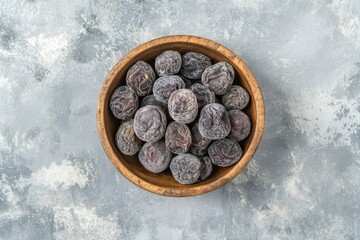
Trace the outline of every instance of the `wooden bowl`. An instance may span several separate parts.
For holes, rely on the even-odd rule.
[[[251,159],[259,144],[263,133],[264,125],[264,106],[262,94],[256,80],[251,72],[242,60],[233,52],[221,45],[213,41],[199,37],[193,36],[180,35],[178,36],[168,36],[152,40],[137,47],[131,51],[121,59],[111,71],[107,77],[102,87],[98,101],[97,112],[97,121],[98,133],[103,147],[108,157],[114,166],[129,180],[133,183],[146,190],[160,195],[177,197],[198,195],[206,193],[216,189],[229,182],[241,172]],[[156,174],[149,172],[141,165],[136,156],[127,156],[122,154],[117,148],[115,142],[115,134],[120,124],[120,120],[113,116],[109,106],[109,100],[114,90],[121,85],[125,85],[125,79],[127,70],[135,63],[140,60],[153,64],[155,58],[165,50],[177,50],[182,54],[191,51],[198,52],[208,56],[215,62],[224,61],[232,65],[236,72],[234,84],[240,84],[249,92],[251,99],[249,104],[244,111],[248,114],[251,119],[252,125],[251,133],[247,139],[241,143],[244,153],[240,161],[233,166],[225,168],[215,167],[210,177],[203,181],[190,185],[183,185],[175,181],[169,170]]]

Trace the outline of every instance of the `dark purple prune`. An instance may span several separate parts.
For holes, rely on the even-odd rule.
[[[164,104],[158,101],[154,96],[155,95],[147,95],[149,96],[145,96],[141,102],[140,107],[140,108],[146,106],[150,105],[154,105],[159,107],[164,108]]]
[[[185,88],[189,89],[192,84],[193,86],[193,82],[189,79],[182,75],[177,75],[184,81],[185,85]]]
[[[156,99],[154,95],[149,95],[144,97],[140,105],[140,108],[149,105],[154,105],[160,107],[165,111],[168,120],[169,118],[170,120],[170,116],[168,112],[168,108],[167,104],[162,103],[157,100]]]
[[[123,154],[128,155],[135,155],[140,149],[142,145],[142,142],[136,135],[133,128],[133,119],[131,119],[123,122],[120,126],[116,134],[116,144],[118,148]]]
[[[234,164],[239,161],[243,153],[243,151],[240,146],[239,143],[232,139],[226,138],[223,139],[214,141],[209,147],[208,150],[209,157],[211,158],[213,164],[214,164],[221,167],[228,167]]]
[[[195,155],[202,155],[206,154],[208,145],[211,143],[211,140],[203,137],[200,133],[198,126],[198,123],[197,123],[192,127],[191,132],[191,134],[192,142],[190,146],[190,152]]]
[[[207,87],[201,84],[195,83],[197,84],[194,84],[189,88],[195,95],[197,99],[198,105],[199,108],[204,106],[210,103],[214,103],[215,101],[215,93],[212,91]]]
[[[147,63],[142,61],[137,61],[132,67],[131,66],[127,72],[126,78],[126,82],[127,86],[133,90],[138,96],[144,96],[150,93],[152,90],[153,85],[156,78],[155,72],[154,71],[151,65]]]
[[[199,157],[200,161],[201,161],[202,165],[200,169],[200,175],[199,179],[201,180],[205,180],[211,173],[213,169],[213,167],[211,159],[207,156],[201,156],[203,157]]]
[[[199,130],[202,136],[211,140],[224,138],[230,133],[231,127],[228,113],[223,105],[215,103],[211,103],[203,107],[200,114],[199,123]]]
[[[179,72],[180,69],[182,64],[182,61],[180,53],[176,51],[168,50],[159,55],[155,60],[155,69],[158,76],[166,76],[173,75]]]
[[[182,58],[182,64],[181,73],[186,77],[190,79],[200,79],[202,74],[206,68],[210,67],[211,65],[211,59],[208,57],[202,54],[194,52],[189,52],[185,54],[184,54]]]
[[[157,106],[153,105],[149,105],[139,109],[136,113],[134,119],[134,130],[139,139],[144,140],[142,141],[152,142],[160,140],[164,136],[166,128],[167,123],[166,114],[163,109]]]
[[[201,77],[202,83],[206,86],[216,94],[218,95],[222,95],[226,93],[230,88],[233,83],[235,75],[235,71],[231,65],[225,62],[219,62],[206,69],[203,73]]]
[[[207,154],[207,147],[202,149],[198,148],[191,148],[190,146],[190,153],[191,153],[197,156],[202,156],[206,154]]]
[[[174,153],[178,154],[187,152],[191,143],[192,139],[191,138],[191,134],[190,130],[187,125],[180,123],[174,121],[169,124],[166,131],[165,136],[165,143],[167,148]]]
[[[222,96],[222,102],[226,109],[228,110],[237,109],[241,110],[245,108],[248,104],[250,99],[250,97],[248,93],[245,89],[240,86],[234,85],[229,90],[229,91]]]
[[[139,102],[138,96],[128,87],[126,86],[121,86],[115,90],[111,97],[110,102],[110,108],[114,116],[119,119],[125,120],[131,118],[135,113],[138,108]]]
[[[190,184],[195,183],[198,179],[200,175],[201,162],[200,161],[197,157],[191,154],[186,153],[184,154],[180,154],[175,157],[171,160],[170,166],[170,170],[176,181],[177,181],[182,184]]]
[[[183,80],[178,76],[165,76],[157,79],[154,84],[153,89],[153,93],[156,99],[160,102],[164,104],[167,104],[170,96],[172,92],[176,90],[185,88],[185,84]]]
[[[198,111],[198,106],[197,102],[196,97],[193,92],[187,89],[181,89],[174,91],[171,95],[168,102],[168,110],[171,117],[177,122],[187,124],[191,122],[196,118]]]
[[[148,170],[154,173],[159,173],[163,171],[168,167],[172,157],[172,154],[169,149],[166,148],[165,143],[162,139],[161,141],[153,142],[148,142],[144,144],[139,153],[138,157],[141,164]]]
[[[229,133],[228,137],[233,139],[238,142],[243,140],[247,138],[251,131],[251,123],[250,119],[245,113],[240,110],[236,109],[237,110],[232,110],[228,111],[230,120],[231,128],[230,135]]]

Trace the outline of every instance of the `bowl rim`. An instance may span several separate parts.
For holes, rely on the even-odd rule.
[[[98,133],[102,146],[109,159],[119,172],[132,183],[148,191],[162,196],[183,197],[199,195],[207,193],[221,187],[236,177],[245,167],[251,159],[260,143],[264,129],[265,119],[264,112],[264,103],[262,93],[254,76],[242,59],[229,49],[214,41],[201,37],[189,35],[171,35],[154,39],[146,42],[133,49],[120,59],[107,76],[101,88],[98,100],[96,117]],[[254,136],[250,142],[247,150],[244,154],[239,162],[234,165],[225,175],[205,185],[187,185],[183,187],[166,187],[157,185],[135,175],[122,163],[111,146],[110,142],[105,130],[105,116],[104,112],[105,102],[105,98],[112,81],[119,71],[131,61],[135,57],[148,49],[158,45],[167,44],[169,43],[189,43],[202,46],[223,55],[230,60],[236,71],[241,71],[245,77],[250,89],[253,93],[254,98],[253,100],[257,117],[254,132]]]

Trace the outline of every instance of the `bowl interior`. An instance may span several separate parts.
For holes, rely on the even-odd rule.
[[[221,47],[215,50],[207,47],[199,43],[165,42],[165,43],[148,48],[143,49],[129,59],[127,59],[127,63],[117,69],[112,71],[113,75],[108,76],[109,86],[105,94],[103,114],[104,114],[104,128],[106,136],[117,158],[115,161],[121,161],[128,171],[135,175],[142,180],[162,188],[182,189],[187,188],[192,188],[200,186],[204,186],[225,176],[235,165],[227,168],[214,167],[212,174],[204,181],[190,185],[182,185],[175,181],[169,170],[156,174],[149,172],[141,165],[136,156],[127,156],[121,153],[117,148],[115,142],[115,134],[120,124],[120,120],[114,117],[110,110],[109,103],[111,95],[116,88],[121,85],[125,85],[125,80],[127,69],[136,62],[140,60],[148,62],[153,65],[155,58],[165,50],[175,50],[183,54],[190,51],[198,52],[208,56],[212,59],[213,63],[224,61],[232,65],[236,72],[234,84],[236,85],[240,85],[248,91],[251,97],[250,104],[243,110],[251,118],[252,124],[252,131],[248,138],[240,144],[243,149],[245,154],[248,149],[255,132],[257,120],[256,107],[253,100],[255,97],[248,83],[246,74],[241,71],[233,61],[238,58],[229,58],[221,54]]]

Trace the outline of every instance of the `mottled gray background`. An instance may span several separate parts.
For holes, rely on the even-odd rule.
[[[172,1],[140,0],[136,1],[98,0],[75,1],[71,0],[0,0],[0,239],[259,239],[360,239],[360,147],[360,4],[359,0],[295,1],[238,0],[226,1]],[[130,183],[114,169],[105,155],[98,139],[95,118],[97,97],[104,78],[115,63],[131,49],[148,40],[169,34],[192,34],[212,39],[227,46],[243,58],[255,75],[264,94],[266,109],[266,128],[262,143],[250,164],[236,179],[222,188],[203,196],[188,198],[166,198],[149,193]]]

